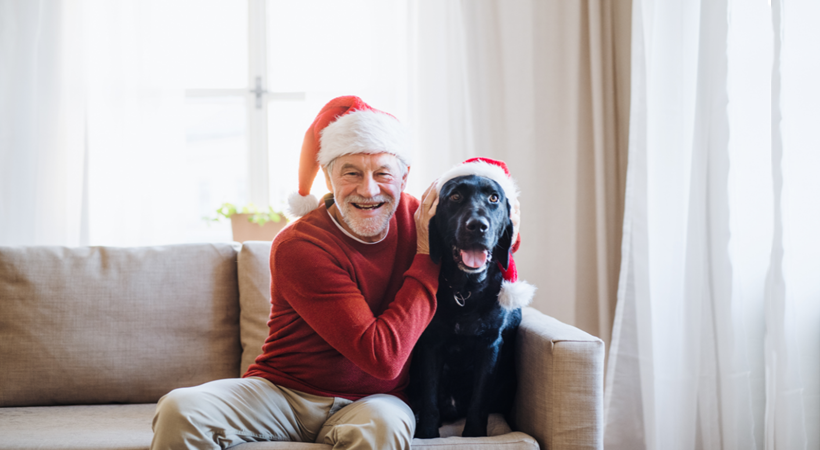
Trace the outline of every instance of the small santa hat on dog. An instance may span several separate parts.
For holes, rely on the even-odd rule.
[[[440,194],[441,189],[447,181],[462,176],[475,175],[491,179],[500,185],[511,206],[517,201],[519,192],[516,184],[509,171],[508,166],[502,161],[488,158],[478,157],[469,159],[445,172],[436,182],[436,191]],[[519,281],[516,266],[512,254],[520,245],[520,238],[510,250],[508,267],[505,269],[500,262],[496,263],[501,271],[503,278],[501,291],[499,295],[499,302],[505,309],[512,310],[529,305],[533,299],[536,287],[524,281]]]
[[[511,176],[507,166],[503,161],[480,157],[469,159],[445,172],[436,182],[436,189],[438,193],[446,182],[457,177],[469,175],[476,175],[491,179],[495,181],[502,187],[505,195],[512,205],[517,199],[519,192],[516,184],[514,180]]]
[[[395,117],[370,106],[356,96],[342,96],[332,100],[323,107],[305,134],[300,156],[298,177],[299,187],[298,192],[294,192],[288,197],[289,208],[288,215],[294,218],[303,216],[319,206],[319,200],[309,192],[320,167],[324,167],[334,159],[342,155],[364,153],[372,154],[389,153],[399,158],[405,165],[410,166],[411,160],[411,153],[407,131]]]

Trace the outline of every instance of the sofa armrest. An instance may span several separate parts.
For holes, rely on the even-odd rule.
[[[563,323],[532,308],[525,308],[517,337],[516,352],[516,364],[518,376],[518,389],[512,415],[513,427],[534,437],[542,449],[556,450],[569,449],[603,449],[603,405],[604,345],[601,340],[572,326]]]

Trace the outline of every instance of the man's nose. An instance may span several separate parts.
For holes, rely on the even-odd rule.
[[[359,188],[359,195],[366,197],[374,197],[380,193],[380,188],[378,184],[375,179],[371,176],[367,176],[363,178],[363,179],[361,184]]]

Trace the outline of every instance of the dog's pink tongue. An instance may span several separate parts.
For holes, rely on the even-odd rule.
[[[486,263],[487,257],[487,252],[483,250],[461,250],[460,252],[462,263],[469,267],[474,269],[482,267]]]

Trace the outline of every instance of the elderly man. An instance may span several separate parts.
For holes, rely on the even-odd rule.
[[[219,380],[195,387],[174,390],[160,400],[154,420],[153,449],[224,448],[247,442],[275,440],[326,443],[338,448],[409,448],[416,422],[403,394],[408,378],[408,363],[414,344],[435,314],[439,267],[428,258],[428,224],[437,203],[435,188],[428,189],[421,202],[405,193],[411,155],[404,130],[395,117],[372,108],[356,97],[339,97],[326,104],[305,136],[300,163],[300,195],[291,198],[291,209],[303,216],[278,234],[271,247],[271,299],[270,334],[258,359],[241,379]],[[321,165],[331,195],[322,202],[307,194]]]

